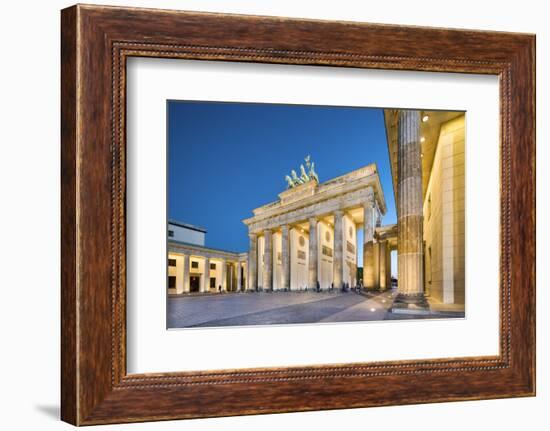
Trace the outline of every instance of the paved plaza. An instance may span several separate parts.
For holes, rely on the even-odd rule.
[[[287,292],[229,293],[193,295],[169,296],[167,304],[167,328],[209,327],[284,324],[317,323],[393,320],[425,318],[437,318],[464,317],[464,313],[448,312],[433,312],[421,315],[407,314],[395,314],[389,311],[396,289],[385,292],[313,292],[309,291]]]

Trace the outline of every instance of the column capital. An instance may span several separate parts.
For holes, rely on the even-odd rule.
[[[290,226],[287,224],[283,224],[285,225],[281,225],[281,229],[283,232],[287,232],[287,234],[290,229]]]
[[[363,208],[366,209],[374,209],[375,205],[375,201],[373,196],[369,197],[365,198],[367,199],[363,202]]]
[[[256,239],[258,235],[256,234],[258,233],[253,232],[249,232],[248,235],[250,239]]]
[[[318,220],[316,216],[313,216],[308,218],[308,221],[310,225],[315,224],[319,221]]]
[[[372,186],[368,186],[366,189],[365,196],[366,194],[366,201],[368,201],[374,203],[375,192]]]
[[[410,109],[399,109],[397,114],[398,116],[398,122],[400,121],[404,121],[408,120],[413,122],[416,126],[420,124],[420,110]]]
[[[345,211],[341,209],[338,209],[336,210],[332,213],[336,216],[342,217],[344,215]]]
[[[265,228],[263,231],[264,236],[267,235],[271,235],[272,233],[272,229],[268,228]]]

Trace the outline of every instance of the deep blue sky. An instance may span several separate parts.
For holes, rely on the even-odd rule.
[[[307,154],[311,155],[321,183],[373,162],[377,164],[388,209],[382,224],[396,223],[395,207],[382,109],[262,104],[168,101],[168,217],[207,228],[206,246],[239,252],[248,250],[247,228],[240,220],[252,216],[252,209],[278,199],[278,194],[286,188],[285,176],[294,168],[299,174],[299,166]]]

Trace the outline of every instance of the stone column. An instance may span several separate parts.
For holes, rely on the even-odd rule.
[[[364,213],[364,218],[363,229],[364,233],[363,246],[363,285],[367,288],[375,288],[374,273],[374,224],[375,226],[374,213],[375,209],[374,204],[374,194],[371,188],[369,195],[363,205]]]
[[[281,228],[282,230],[282,248],[281,252],[282,260],[282,269],[281,280],[282,288],[290,290],[290,259],[289,226],[284,224]]]
[[[190,290],[190,274],[189,276],[190,268],[190,256],[187,254],[183,256],[183,292],[189,292]]]
[[[264,249],[263,286],[264,290],[268,291],[272,290],[272,270],[273,266],[272,245],[272,232],[269,228],[264,231]]]
[[[342,289],[344,263],[345,255],[343,247],[343,218],[344,212],[340,210],[334,211],[334,242],[333,265],[333,283],[335,289]]]
[[[202,292],[208,292],[210,289],[210,259],[206,256],[204,263],[204,270],[203,277]]]
[[[373,243],[373,269],[372,273],[373,279],[372,287],[376,289],[380,289],[380,243],[377,239]]]
[[[426,310],[428,306],[423,293],[423,259],[422,255],[423,241],[423,207],[422,184],[422,167],[420,133],[420,112],[416,110],[399,110],[398,115],[398,178],[397,191],[398,209],[398,294],[394,302],[392,311],[409,308]]]
[[[308,276],[308,289],[316,289],[318,278],[318,249],[317,230],[317,226],[318,220],[314,217],[309,218],[309,253]]]
[[[217,287],[216,285],[217,290],[220,284],[221,286],[221,290],[223,291],[227,291],[227,264],[225,259],[222,259],[221,264],[221,279]]]
[[[386,275],[386,283],[387,289],[391,289],[392,287],[392,283],[391,285],[392,280],[391,273],[391,250],[389,242],[387,243],[386,252],[386,259],[385,257],[386,265],[386,271],[385,269]]]
[[[389,288],[387,281],[387,250],[388,247],[387,240],[383,240],[379,242],[379,285],[381,292]]]
[[[248,265],[248,276],[247,278],[248,290],[254,291],[257,290],[257,235],[254,233],[249,233],[249,242]]]
[[[241,266],[240,262],[237,262],[235,266],[236,274],[236,283],[237,283],[236,287],[236,291],[241,291],[242,288],[241,287],[242,279]]]

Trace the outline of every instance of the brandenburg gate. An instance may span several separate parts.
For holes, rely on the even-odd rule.
[[[386,205],[376,166],[372,164],[320,184],[312,162],[306,157],[306,168],[302,164],[299,177],[294,170],[286,178],[288,189],[279,194],[278,200],[253,210],[253,217],[243,220],[249,229],[248,289],[253,291],[321,289],[340,289],[344,286],[352,287],[362,285],[367,288],[390,288],[390,251],[396,248],[397,229],[381,227],[381,220],[386,211]],[[357,280],[358,246],[363,248],[364,280]],[[362,244],[358,244],[357,233],[360,228],[364,231]]]

